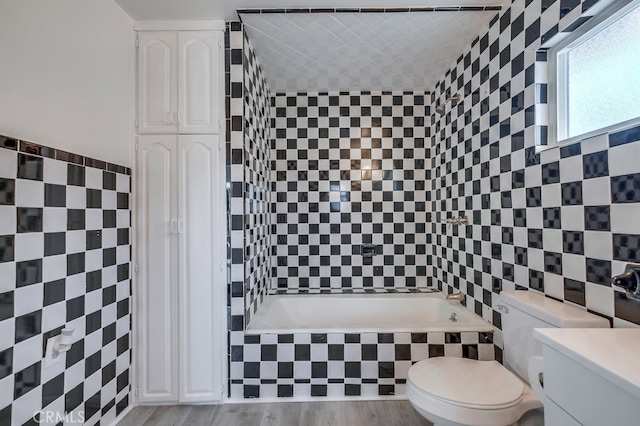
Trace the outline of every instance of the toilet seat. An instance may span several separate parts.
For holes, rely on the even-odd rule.
[[[514,424],[527,411],[542,407],[542,403],[536,399],[529,385],[496,361],[480,361],[461,358],[445,357],[438,357],[421,361],[413,365],[409,370],[406,390],[406,394],[413,406],[425,417],[438,425],[469,425],[486,426],[509,425]]]
[[[521,381],[499,363],[495,361],[477,361],[463,358],[443,357],[436,357],[418,362],[409,371],[409,378],[420,390],[436,398],[458,406],[480,409],[495,409],[512,407],[521,401],[524,387]]]

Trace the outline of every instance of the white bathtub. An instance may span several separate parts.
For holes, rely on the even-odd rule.
[[[411,294],[321,295],[269,295],[252,318],[246,330],[247,334],[333,333],[394,332],[462,332],[467,331],[494,332],[493,326],[454,301],[445,300],[443,293],[422,294],[418,293]],[[457,318],[456,322],[450,320],[453,313]]]

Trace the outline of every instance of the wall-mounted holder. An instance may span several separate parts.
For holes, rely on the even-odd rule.
[[[612,277],[611,284],[625,289],[626,296],[630,299],[640,301],[640,264],[627,264],[623,273]]]
[[[466,216],[460,216],[456,217],[451,217],[443,220],[443,223],[445,223],[449,226],[456,225],[467,225],[471,222],[469,222],[469,218]]]
[[[375,244],[362,244],[361,249],[361,255],[366,258],[370,258],[378,254],[379,254],[379,246]]]
[[[45,368],[62,362],[66,357],[60,356],[72,347],[72,335],[74,331],[74,328],[63,328],[59,335],[49,338],[47,341],[44,363]]]

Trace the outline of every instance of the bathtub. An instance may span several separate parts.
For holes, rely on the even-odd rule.
[[[269,295],[256,312],[246,329],[246,334],[340,333],[431,332],[494,332],[493,326],[462,306],[458,302],[446,300],[442,293],[377,294],[301,295]]]

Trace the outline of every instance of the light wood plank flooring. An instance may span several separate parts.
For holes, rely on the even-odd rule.
[[[135,407],[117,426],[179,426],[183,425],[258,426],[426,426],[433,425],[417,413],[407,400],[387,401],[312,402],[292,402],[241,404],[227,404],[215,406],[183,406]]]

